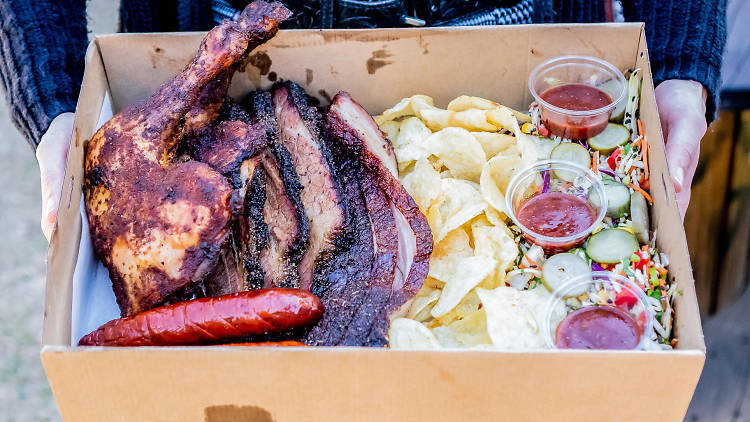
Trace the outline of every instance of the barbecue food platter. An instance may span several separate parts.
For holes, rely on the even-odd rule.
[[[79,345],[213,345],[230,344],[298,346],[388,346],[392,320],[402,324],[424,292],[425,283],[439,293],[428,277],[433,248],[457,227],[435,222],[402,176],[412,170],[402,151],[395,150],[386,122],[398,121],[401,129],[405,116],[380,117],[377,122],[345,90],[334,96],[326,108],[314,107],[304,89],[292,81],[279,81],[268,90],[257,90],[232,99],[226,94],[232,77],[255,48],[272,38],[289,12],[279,3],[253,2],[234,22],[228,20],[208,32],[192,62],[150,97],[123,110],[102,126],[88,143],[85,162],[85,206],[94,249],[108,270],[122,318],[111,321],[80,340]],[[430,132],[468,126],[471,131],[500,132],[484,141],[513,143],[520,163],[531,164],[539,147],[524,142],[530,135],[520,128],[531,116],[492,104],[495,120],[473,121],[482,105],[473,104],[446,114],[437,109],[427,121]],[[502,157],[485,157],[474,164],[466,153],[450,159],[445,153],[452,176],[480,185],[486,161],[496,166],[487,171],[504,170]],[[487,219],[506,219],[486,206],[496,199],[482,191],[477,200],[470,196],[468,204],[481,208]],[[460,296],[444,311],[448,313],[459,305]],[[515,241],[515,259],[525,255]]]

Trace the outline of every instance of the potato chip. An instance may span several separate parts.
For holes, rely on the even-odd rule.
[[[506,106],[500,106],[488,111],[487,116],[487,121],[500,128],[512,131],[515,135],[516,132],[513,128],[513,122],[514,120],[519,127],[520,132],[520,125],[524,123],[531,122],[531,116]]]
[[[418,144],[422,144],[426,138],[433,133],[424,125],[421,120],[415,117],[409,117],[400,122],[398,136],[393,141],[394,148],[398,149],[406,145],[414,143]]]
[[[495,156],[499,153],[507,150],[511,147],[515,146],[516,140],[514,136],[493,132],[471,132],[472,136],[479,142],[485,152],[486,158],[491,158]],[[511,154],[503,154],[507,156]]]
[[[451,127],[452,125],[452,118],[455,112],[434,107],[424,107],[420,112],[419,117],[431,131],[438,131],[444,128]]]
[[[445,260],[449,265],[444,265],[444,260],[437,260],[434,271],[432,262],[430,266],[430,275],[446,283],[437,304],[432,308],[431,312],[432,316],[437,318],[445,314],[455,307],[466,294],[483,280],[488,275],[493,271],[498,263],[498,261],[491,258],[474,256],[460,259],[457,263],[453,264],[452,260]]]
[[[375,117],[375,120],[378,125],[382,125],[387,122],[405,116],[416,116],[415,106],[419,109],[424,108],[426,105],[433,106],[434,102],[432,98],[424,95],[416,95],[401,100],[391,108],[385,111],[380,115]]]
[[[480,191],[483,199],[498,211],[507,214],[508,212],[505,202],[505,192],[512,176],[519,165],[519,160],[500,155],[493,158],[486,163],[481,171],[480,182]]]
[[[447,108],[449,110],[458,112],[470,109],[490,110],[501,106],[498,103],[479,97],[463,95],[454,99],[448,103]]]
[[[431,206],[425,214],[427,221],[432,233],[433,237],[433,242],[438,243],[438,233],[441,229],[443,225],[442,215],[438,206]],[[439,198],[443,198],[445,194],[441,194]],[[444,237],[447,232],[442,236]]]
[[[474,255],[474,252],[470,245],[470,240],[469,235],[463,228],[457,228],[446,235],[440,242],[435,245],[431,258],[438,259],[449,256],[460,258],[470,257]]]
[[[446,349],[454,349],[463,348],[462,344],[459,342],[454,333],[450,328],[442,326],[438,326],[431,329],[432,333],[436,338],[439,343],[441,348]]]
[[[492,225],[497,226],[505,226],[505,222],[507,217],[506,214],[499,212],[495,208],[488,204],[485,210],[484,214],[487,219]]]
[[[451,231],[459,227],[484,211],[485,207],[485,203],[479,191],[467,182],[454,179],[441,179],[442,194],[436,202],[428,209],[427,218],[434,235],[436,243],[440,241]]]
[[[443,329],[449,329],[454,339],[464,347],[475,347],[481,345],[491,345],[492,341],[488,334],[487,327],[486,310],[480,309],[463,318],[455,321],[446,326],[437,328],[434,330]]]
[[[538,160],[538,152],[536,146],[536,139],[537,137],[523,133],[520,128],[519,119],[517,115],[526,116],[518,112],[507,107],[502,106],[486,112],[488,122],[512,132],[515,136],[516,140],[516,144],[519,148],[524,165],[529,165]]]
[[[428,156],[428,160],[433,167],[436,171],[441,172],[441,177],[443,177],[443,175],[442,171],[444,168],[444,163],[442,159],[433,155]]]
[[[451,173],[454,177],[474,181],[478,181],[481,173],[482,167],[486,161],[486,156],[480,143],[465,129],[461,128],[449,127],[432,134],[424,142],[426,148],[431,154],[440,158],[443,162],[444,166],[450,169]]]
[[[541,287],[525,291],[520,291],[513,288],[503,286],[492,290],[476,289],[487,315],[487,331],[495,348],[507,350],[522,350],[547,348],[541,332],[543,313],[546,308],[550,295],[545,288]],[[555,325],[562,319],[561,315],[565,315],[560,302],[559,308],[555,308]]]
[[[451,125],[461,127],[471,131],[494,131],[499,129],[496,126],[489,122],[487,118],[487,110],[469,109],[457,112],[452,112],[453,114],[450,121]]]
[[[407,317],[420,322],[424,322],[432,318],[430,312],[433,306],[437,302],[442,290],[423,285],[423,286],[413,300],[408,312]]]
[[[389,344],[391,349],[405,349],[409,350],[420,349],[439,349],[440,345],[433,333],[427,327],[416,321],[406,318],[398,318],[391,321],[389,332]]]
[[[493,226],[491,227],[476,227],[473,229],[474,249],[475,256],[484,256],[493,258],[499,261],[499,269],[504,270],[510,269],[511,265],[515,260],[519,253],[518,246],[511,235],[500,227]]]
[[[431,288],[440,290],[444,287],[445,283],[441,281],[428,276],[423,283],[423,287],[424,286]]]
[[[442,182],[439,174],[426,159],[421,159],[416,162],[412,170],[401,178],[401,183],[417,204],[420,210],[425,213],[430,206],[440,197]]]
[[[388,121],[380,125],[380,129],[385,133],[389,140],[393,143],[397,139],[399,132],[400,126],[401,126],[400,122],[394,121]]]
[[[410,143],[394,149],[397,160],[400,166],[406,168],[410,164],[418,160],[426,159],[430,154],[423,144],[417,143]]]
[[[478,296],[475,289],[471,290],[448,312],[431,322],[427,327],[432,328],[438,326],[445,326],[450,324],[457,320],[462,319],[475,312],[481,308],[481,301]]]
[[[399,127],[398,137],[393,142],[393,147],[396,154],[396,158],[400,165],[414,161],[424,159],[430,156],[430,151],[426,149],[425,140],[433,133],[417,117],[410,117],[402,121]]]

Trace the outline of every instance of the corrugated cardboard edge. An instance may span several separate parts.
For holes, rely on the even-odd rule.
[[[675,333],[680,342],[680,346],[686,349],[696,349],[705,352],[705,344],[703,336],[688,247],[682,221],[676,204],[675,193],[666,160],[665,146],[654,93],[654,89],[644,28],[641,31],[639,51],[635,65],[643,70],[643,80],[642,91],[647,89],[648,95],[641,95],[641,116],[646,132],[650,151],[658,151],[658,154],[649,154],[649,167],[651,171],[651,194],[655,201],[652,211],[652,226],[656,229],[657,243],[667,254],[674,265],[670,265],[671,283],[677,283],[683,295],[678,295],[676,302],[676,312],[681,313],[679,323],[675,328]],[[666,237],[671,242],[659,242]]]
[[[70,322],[72,295],[72,284],[81,232],[80,204],[83,173],[83,159],[84,149],[76,147],[86,143],[93,133],[105,94],[109,88],[99,48],[96,42],[92,41],[87,48],[86,55],[87,68],[85,72],[77,105],[74,126],[58,212],[58,220],[73,223],[59,225],[53,232],[48,251],[45,306],[42,335],[42,345],[70,345]]]
[[[168,420],[217,422],[204,417],[209,409],[226,406],[264,409],[278,422],[324,421],[477,421],[481,420],[546,421],[598,421],[603,417],[617,420],[652,421],[681,420],[690,401],[693,380],[703,360],[700,351],[676,351],[671,353],[593,352],[555,352],[501,353],[471,350],[413,351],[349,348],[288,349],[206,347],[198,348],[141,348],[72,350],[64,347],[48,347],[44,364],[55,368],[50,377],[63,417],[78,422],[93,421]]]

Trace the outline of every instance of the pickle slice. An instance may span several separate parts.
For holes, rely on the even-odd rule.
[[[630,131],[625,126],[614,123],[609,123],[603,132],[589,139],[588,144],[591,148],[605,154],[611,153],[615,148],[628,142],[630,138]]]
[[[631,196],[630,189],[622,183],[613,180],[605,179],[602,182],[604,186],[604,192],[607,199],[608,207],[607,206],[606,216],[613,218],[618,218],[624,215],[630,211]],[[593,190],[589,195],[589,200],[595,207],[599,207],[599,197]]]
[[[571,279],[591,273],[591,270],[587,262],[579,256],[572,253],[561,253],[553,256],[546,260],[542,268],[542,282],[549,291],[553,292],[561,287]],[[568,296],[577,296],[586,292],[587,284],[581,283],[583,285],[567,292]]]
[[[588,150],[580,144],[569,142],[563,142],[554,147],[550,154],[550,159],[570,162],[585,168],[588,168],[590,164],[590,156]],[[553,171],[557,177],[568,182],[573,182],[577,176],[576,172],[558,169]]]
[[[630,199],[630,215],[632,222],[632,227],[638,241],[644,244],[649,243],[649,217],[648,208],[645,197],[639,192],[632,192]]]
[[[620,92],[621,86],[617,79],[611,79],[601,84],[598,88],[605,92],[614,100]],[[622,122],[624,116],[625,108],[627,103],[627,99],[623,98],[615,107],[611,115],[610,121],[615,122]]]
[[[635,252],[639,249],[639,244],[634,234],[624,230],[616,228],[612,228],[603,230],[591,236],[588,240],[586,247],[586,253],[595,261],[599,263],[610,264],[616,264],[631,256]]]

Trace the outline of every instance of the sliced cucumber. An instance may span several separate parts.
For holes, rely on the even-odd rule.
[[[626,143],[630,140],[630,131],[625,126],[614,123],[609,123],[603,132],[589,139],[588,144],[591,148],[605,154],[609,154],[617,147]]]
[[[616,181],[607,179],[603,179],[604,191],[608,204],[606,216],[613,218],[618,218],[630,211],[631,192],[626,185]],[[589,200],[594,207],[599,207],[599,196],[592,190],[589,194]]]
[[[605,92],[614,100],[619,95],[621,87],[620,82],[616,79],[610,79],[599,86],[599,90],[600,89]],[[623,100],[617,104],[610,117],[610,121],[617,122],[622,122],[627,99],[623,97]]]
[[[645,197],[639,192],[632,192],[630,199],[630,215],[632,222],[632,227],[638,241],[644,244],[649,243],[649,216],[647,203]]]
[[[588,150],[580,144],[569,142],[563,142],[553,148],[550,154],[550,159],[570,162],[586,168],[588,168],[590,164],[590,156]],[[578,175],[572,171],[560,170],[559,169],[554,171],[556,176],[561,179],[572,183]]]
[[[542,268],[542,282],[549,291],[553,292],[575,277],[584,276],[591,273],[590,267],[586,261],[577,255],[570,253],[561,253],[548,258]],[[566,295],[571,296],[577,296],[586,292],[587,286],[585,284],[567,292]]]
[[[595,261],[599,263],[612,264],[616,264],[627,258],[639,249],[639,244],[635,236],[631,233],[622,229],[612,228],[603,230],[591,236],[588,240],[586,248],[587,254]]]

